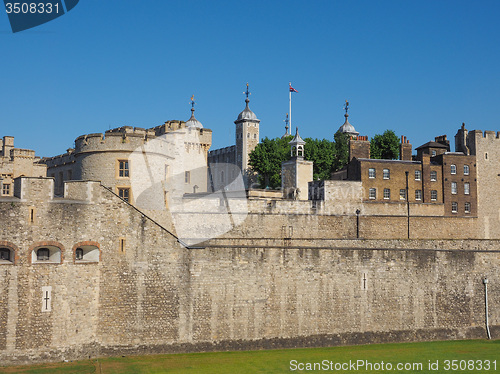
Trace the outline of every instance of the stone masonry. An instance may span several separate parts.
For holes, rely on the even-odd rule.
[[[300,213],[300,207],[309,201],[289,201],[290,205],[271,209],[295,210],[296,214],[278,214],[262,209],[260,214],[250,213],[245,223],[224,236],[191,248],[181,246],[174,234],[97,182],[66,182],[64,198],[54,198],[54,178],[20,178],[15,181],[15,196],[0,200],[0,225],[0,246],[11,251],[13,260],[0,263],[0,272],[4,285],[0,300],[0,363],[5,364],[82,359],[106,355],[315,346],[443,339],[485,338],[483,277],[489,277],[490,326],[494,338],[500,334],[500,275],[500,241],[469,239],[391,239],[379,234],[377,239],[354,239],[356,221],[354,216],[316,215],[315,222],[326,235],[320,236],[305,229],[305,215]],[[100,252],[97,260],[82,262],[74,258],[77,247],[94,247]],[[39,262],[32,252],[45,246],[61,254],[59,261]],[[297,229],[276,234],[276,226],[293,226]],[[258,200],[249,200],[250,210],[253,204],[263,204]],[[354,188],[351,198],[355,201],[359,196]],[[382,218],[381,226],[388,226]]]

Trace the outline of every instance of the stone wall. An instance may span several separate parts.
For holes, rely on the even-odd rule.
[[[480,213],[480,229],[485,238],[500,238],[500,204],[497,197],[500,190],[500,179],[497,165],[500,159],[500,134],[493,131],[481,131],[475,130],[468,133],[467,141],[471,154],[476,156],[477,170],[477,208]]]
[[[500,240],[449,240],[355,239],[356,216],[317,216],[318,229],[311,230],[306,221],[311,215],[250,214],[244,223],[222,238],[212,240],[195,248],[183,248],[172,235],[142,212],[123,201],[96,182],[72,182],[67,184],[65,198],[53,198],[53,179],[19,178],[17,198],[0,199],[0,219],[8,224],[0,226],[0,245],[15,251],[17,260],[0,266],[4,292],[0,293],[0,364],[82,359],[95,356],[170,352],[315,346],[377,342],[477,338],[485,337],[483,276],[489,276],[490,329],[494,338],[500,335]],[[56,243],[62,253],[62,263],[31,263],[31,250]],[[79,263],[73,256],[74,247],[83,243],[97,243],[101,253],[99,262]],[[401,217],[379,217],[380,225],[405,230],[405,225],[397,225]],[[51,287],[51,311],[42,311],[44,297],[41,287]],[[346,239],[332,239],[318,234],[341,231]],[[293,235],[276,234],[283,226],[294,226]],[[31,223],[30,211],[35,206],[37,218]]]

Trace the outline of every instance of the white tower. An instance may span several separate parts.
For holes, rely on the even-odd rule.
[[[250,95],[248,82],[247,84],[247,88],[245,92],[246,97],[245,101],[246,105],[245,109],[239,114],[237,120],[233,122],[236,124],[236,165],[241,168],[242,173],[246,189],[250,188],[256,177],[255,175],[249,166],[249,154],[256,147],[259,142],[259,125],[260,121],[253,112],[249,109],[249,95]]]

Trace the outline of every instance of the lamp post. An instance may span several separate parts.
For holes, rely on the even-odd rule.
[[[357,238],[359,238],[359,221],[360,209],[358,209],[356,210],[357,220]]]

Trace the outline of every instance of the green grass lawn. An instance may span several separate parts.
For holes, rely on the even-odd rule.
[[[198,373],[212,373],[216,374],[235,373],[280,373],[295,372],[302,373],[321,372],[344,373],[350,372],[357,373],[481,373],[500,373],[500,340],[491,341],[481,340],[470,340],[468,341],[457,341],[370,345],[341,347],[228,352],[138,356],[99,359],[66,363],[46,364],[28,366],[6,367],[0,368],[0,373],[35,373],[52,374],[85,373],[121,374]],[[372,364],[372,369],[367,369],[361,365],[354,370],[357,361]],[[323,363],[323,370],[313,366],[308,370],[305,364]],[[410,364],[409,370],[398,370],[397,364]],[[344,370],[335,370],[335,364],[339,365],[344,364]],[[435,370],[429,370],[429,363],[433,364]],[[483,370],[477,370],[479,363],[483,365]],[[489,359],[489,370],[485,370],[487,363]],[[346,367],[351,360],[352,366]],[[421,368],[412,364],[421,364]],[[332,364],[333,371],[329,369]],[[388,368],[388,363],[393,366]]]

